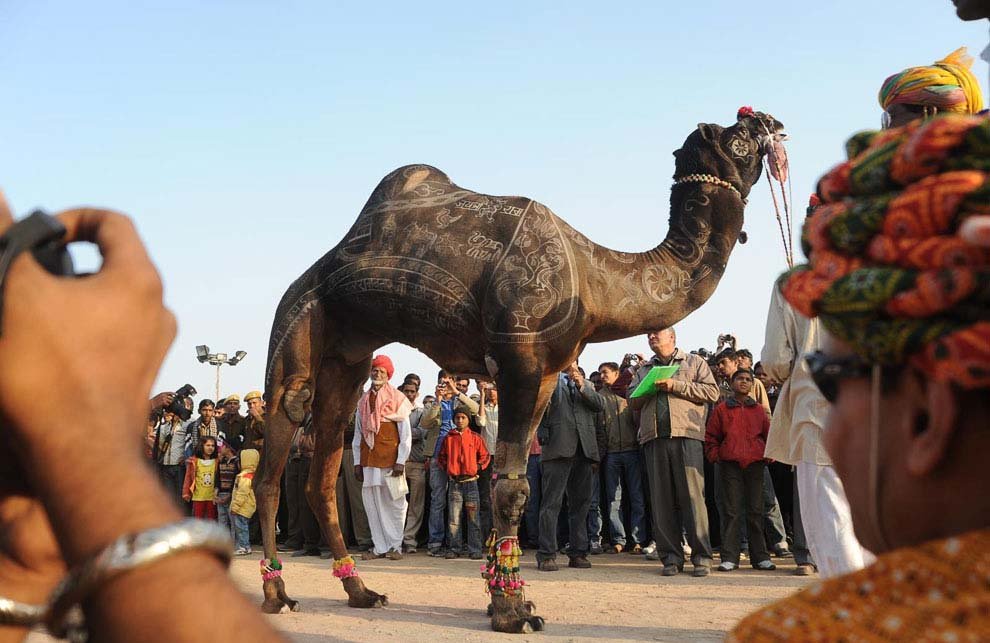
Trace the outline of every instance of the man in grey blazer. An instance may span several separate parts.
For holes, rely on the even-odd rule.
[[[542,504],[539,517],[539,548],[537,554],[538,568],[542,571],[556,571],[557,523],[565,491],[567,495],[570,548],[568,552],[570,568],[587,568],[592,565],[587,559],[589,543],[586,523],[592,489],[592,476],[597,474],[598,464],[604,451],[605,436],[601,426],[596,421],[596,414],[604,408],[604,400],[584,377],[575,360],[561,376],[537,431],[537,437],[542,448]]]

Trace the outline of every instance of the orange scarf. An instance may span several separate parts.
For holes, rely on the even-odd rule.
[[[375,394],[374,389],[369,389],[361,398],[358,405],[358,412],[361,424],[362,436],[369,448],[374,448],[375,438],[383,420],[397,422],[406,421],[413,408],[407,397],[388,382]],[[374,402],[372,408],[372,395]]]

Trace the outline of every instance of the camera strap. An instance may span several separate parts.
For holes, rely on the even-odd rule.
[[[0,237],[0,333],[2,329],[3,294],[7,273],[15,258],[24,251],[31,250],[44,268],[50,272],[58,268],[50,265],[39,255],[38,250],[49,244],[55,244],[65,237],[66,231],[65,227],[55,218],[37,209],[28,216],[14,223]]]

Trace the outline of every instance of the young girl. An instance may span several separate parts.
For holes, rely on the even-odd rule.
[[[212,437],[204,437],[197,447],[195,455],[187,460],[186,473],[183,488],[183,499],[192,501],[193,517],[202,518],[213,520],[217,519],[216,497],[217,467],[217,461],[215,457],[216,445],[216,439]]]

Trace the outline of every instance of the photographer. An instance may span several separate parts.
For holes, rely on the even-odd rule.
[[[194,431],[190,431],[193,423],[184,422],[181,416],[173,411],[174,402],[163,413],[156,429],[156,446],[155,457],[161,482],[171,497],[181,506],[186,505],[182,499],[182,487],[185,475],[185,465],[192,448]],[[191,413],[191,398],[184,398]]]
[[[83,209],[63,213],[57,217],[66,228],[64,243],[83,241],[97,244],[103,257],[100,271],[84,279],[58,278],[44,271],[28,253],[18,255],[3,281],[3,314],[0,341],[0,443],[0,570],[0,597],[19,602],[4,612],[22,624],[0,624],[0,641],[21,640],[26,634],[30,615],[38,613],[67,569],[77,569],[124,536],[141,533],[153,538],[155,528],[178,528],[182,517],[141,457],[141,437],[133,430],[149,412],[148,392],[175,333],[175,318],[163,307],[161,282],[128,218],[108,211]],[[145,565],[131,565],[120,573],[81,588],[80,603],[91,640],[274,641],[279,637],[230,581],[215,551],[192,545]],[[207,603],[224,606],[211,614],[211,628],[202,628],[199,617]],[[9,226],[13,218],[0,195],[0,230]],[[37,391],[50,392],[45,405],[37,404]]]

